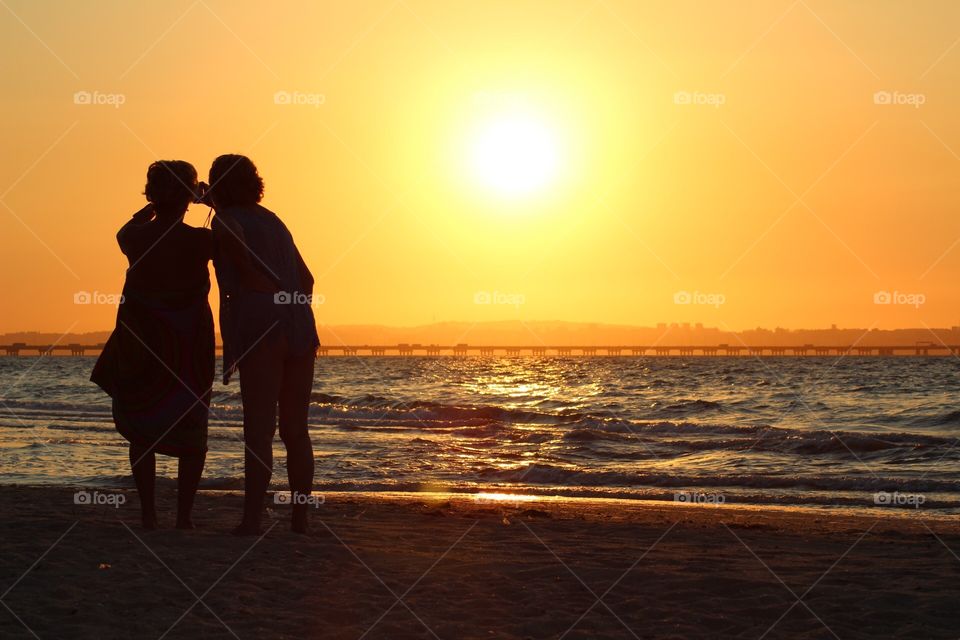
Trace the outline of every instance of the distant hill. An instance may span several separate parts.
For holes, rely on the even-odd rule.
[[[479,323],[449,322],[410,327],[392,327],[376,325],[318,326],[322,343],[329,345],[395,344],[399,343],[495,345],[508,346],[513,345],[590,346],[613,345],[710,345],[721,344],[757,346],[780,345],[789,346],[809,344],[816,345],[846,346],[856,344],[864,346],[911,345],[917,342],[944,342],[948,344],[960,344],[960,327],[928,329],[920,328],[889,330],[869,330],[865,328],[839,328],[794,330],[761,328],[732,332],[713,327],[685,324],[662,324],[652,327],[595,323],[501,321]]]
[[[652,327],[606,324],[599,323],[499,321],[474,323],[464,322],[446,322],[408,327],[377,325],[318,325],[321,342],[328,346],[412,343],[449,345],[464,343],[477,346],[491,345],[560,346],[647,345],[659,344],[676,346],[721,344],[757,346],[784,345],[865,346],[910,345],[920,342],[941,342],[952,345],[960,344],[960,327],[925,329],[868,330],[864,328],[842,328],[790,330],[761,328],[731,332],[712,327],[684,324],[662,324]],[[103,343],[109,335],[109,331],[61,335],[45,332],[19,332],[0,334],[0,344],[19,342],[30,344],[76,343],[88,345]]]

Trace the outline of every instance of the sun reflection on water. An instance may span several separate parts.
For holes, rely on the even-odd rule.
[[[482,492],[474,494],[474,499],[480,501],[515,502],[529,502],[539,500],[540,496],[524,494],[498,493],[493,492]]]

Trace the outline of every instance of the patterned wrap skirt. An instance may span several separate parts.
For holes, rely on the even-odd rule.
[[[208,413],[215,369],[215,345],[213,319],[207,299],[209,283],[200,292],[146,293],[124,289],[124,298],[118,310],[116,326],[95,365],[91,377],[112,399],[113,417],[118,432],[132,444],[149,448],[154,452],[178,457],[202,455],[207,449]]]

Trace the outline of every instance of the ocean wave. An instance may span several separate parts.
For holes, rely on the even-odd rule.
[[[567,413],[562,409],[556,413],[491,405],[457,405],[425,400],[398,400],[370,394],[352,398],[314,392],[311,397],[315,415],[323,415],[322,410],[335,417],[350,418],[368,418],[372,416],[387,418],[394,416],[413,417],[418,422],[447,422],[453,424],[477,424],[483,422],[544,424],[557,424],[575,419],[580,416],[575,413]]]
[[[724,411],[724,407],[721,402],[699,399],[683,399],[652,410],[649,415],[652,418],[660,417],[669,418],[695,416],[707,414],[711,414]]]
[[[923,427],[960,426],[960,410],[953,410],[937,414],[922,416],[912,419],[908,423],[910,426]]]
[[[719,423],[701,423],[668,421],[648,422],[618,422],[604,424],[582,424],[564,433],[562,439],[584,443],[611,442],[627,444],[634,441],[648,451],[660,452],[665,458],[687,453],[713,451],[752,451],[807,456],[829,455],[857,460],[877,454],[892,453],[909,459],[960,459],[960,448],[954,449],[955,439],[909,433],[870,433],[823,430],[806,430],[767,426],[741,426]],[[637,448],[622,448],[613,450],[605,449],[604,453],[614,459]]]
[[[917,460],[944,455],[957,442],[954,438],[903,432],[861,432],[808,427],[804,429],[710,421],[708,416],[724,412],[723,403],[706,400],[680,400],[650,411],[652,416],[667,414],[673,419],[658,417],[631,418],[612,410],[577,411],[568,408],[553,412],[485,405],[454,405],[425,401],[406,402],[370,395],[350,399],[326,394],[314,393],[317,404],[310,418],[325,424],[365,430],[398,430],[443,431],[469,438],[499,438],[510,442],[543,440],[542,435],[531,439],[529,427],[540,427],[558,439],[587,446],[593,443],[631,443],[658,448],[672,454],[713,450],[748,450],[796,455],[830,455],[849,458],[894,452]],[[951,412],[934,419],[935,424],[949,424],[960,417],[960,412]],[[604,451],[617,458],[617,449]],[[696,421],[682,418],[696,415]]]
[[[318,392],[313,392],[311,416],[334,420],[352,421],[375,420],[381,424],[403,423],[409,425],[444,425],[454,427],[495,423],[504,424],[555,425],[575,424],[584,421],[598,422],[620,418],[634,411],[614,403],[608,407],[595,407],[588,411],[577,410],[568,406],[555,407],[540,401],[535,408],[515,407],[481,404],[451,404],[422,400],[399,400],[373,395],[367,395],[350,398]],[[721,402],[699,399],[677,401],[647,410],[641,417],[645,419],[662,419],[710,415],[725,410]]]
[[[734,416],[726,417],[724,404],[714,400],[682,399],[651,408],[647,417],[596,407],[589,411],[571,408],[514,407],[485,404],[453,404],[424,400],[402,400],[370,394],[348,397],[314,391],[310,415],[311,429],[338,428],[363,431],[447,433],[456,437],[497,440],[505,445],[550,441],[566,442],[580,452],[597,453],[596,460],[635,458],[638,450],[653,451],[665,457],[713,451],[736,451],[854,459],[885,455],[888,462],[926,460],[940,456],[949,461],[960,457],[960,447],[952,454],[956,439],[936,435],[893,431],[871,431],[831,430],[813,427],[795,428],[734,422]],[[64,402],[9,402],[15,416],[26,422],[11,427],[30,427],[35,421],[50,429],[78,432],[86,430],[112,430],[110,410]],[[211,412],[211,438],[234,438],[243,418],[240,406],[215,406]],[[918,418],[906,423],[919,429],[960,423],[960,411],[947,411]],[[229,433],[217,434],[219,428],[232,429]],[[600,456],[597,447],[604,447]]]

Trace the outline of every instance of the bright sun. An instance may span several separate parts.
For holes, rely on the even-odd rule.
[[[560,159],[556,133],[542,120],[529,113],[507,113],[496,115],[485,121],[475,130],[470,146],[470,169],[475,178],[485,187],[504,197],[519,197],[543,190],[556,176]]]

